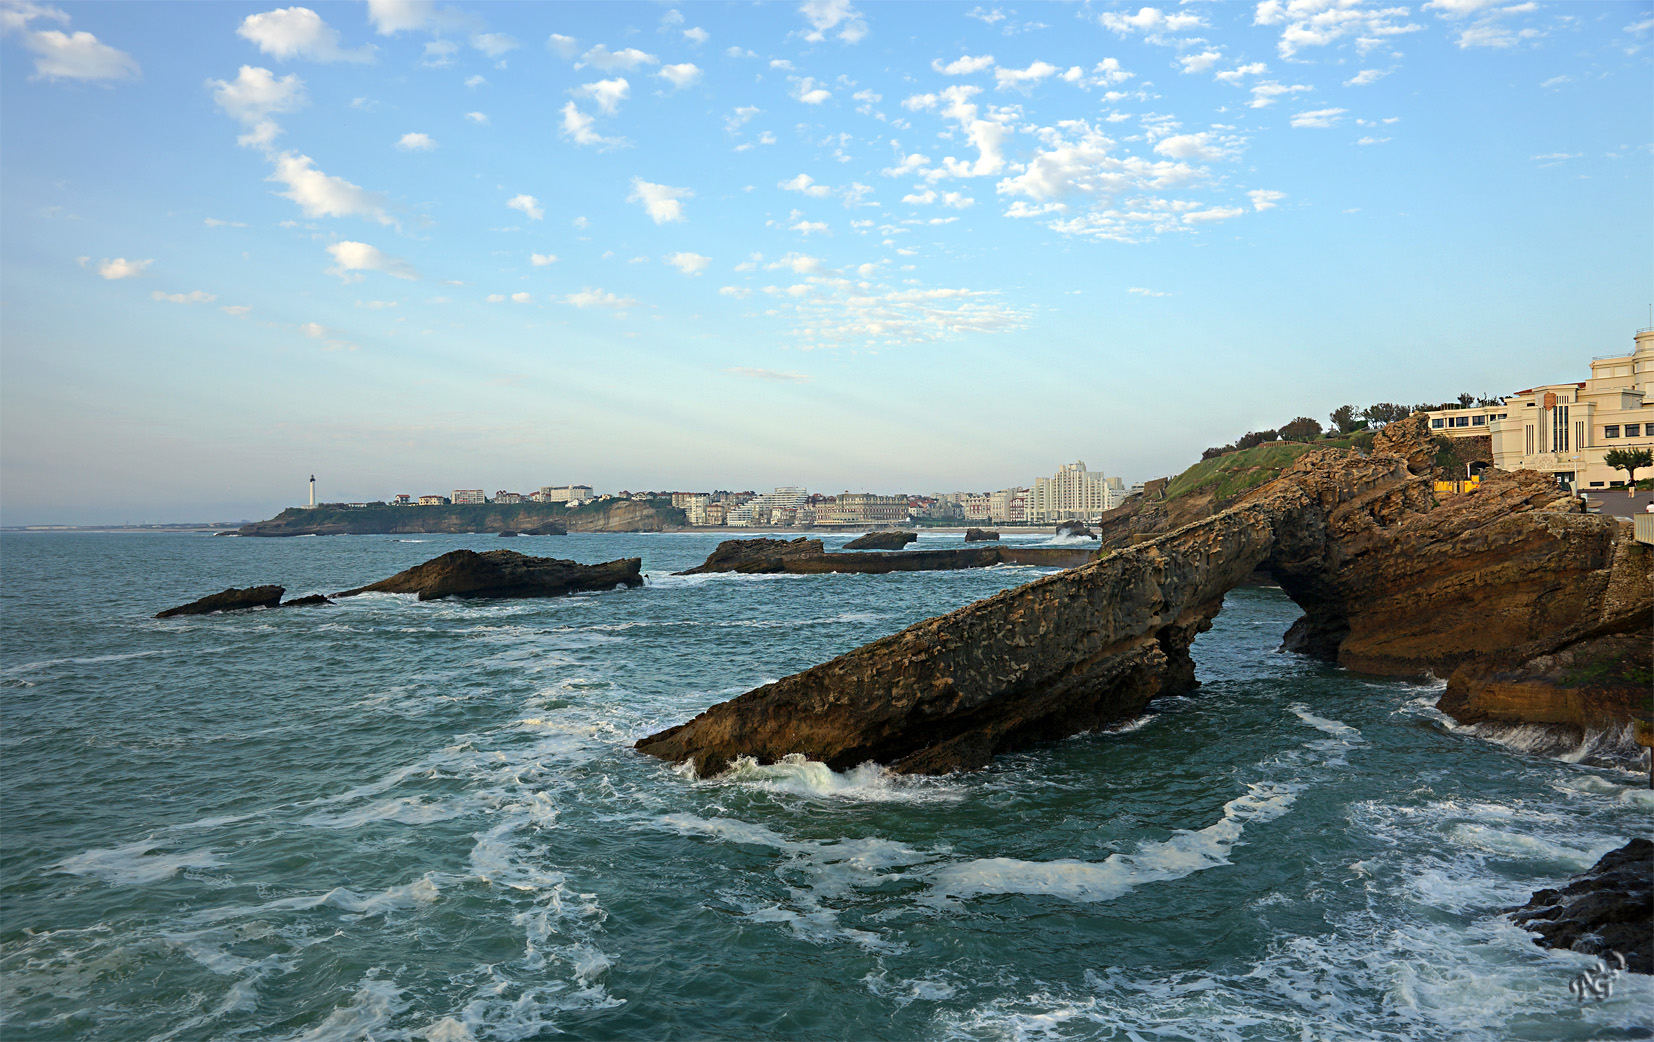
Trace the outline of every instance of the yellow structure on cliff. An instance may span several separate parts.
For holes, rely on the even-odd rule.
[[[1499,405],[1427,412],[1433,433],[1450,437],[1490,436],[1494,466],[1502,470],[1534,469],[1551,474],[1581,490],[1624,486],[1625,472],[1609,468],[1603,461],[1604,454],[1617,447],[1654,447],[1654,327],[1637,331],[1632,352],[1593,358],[1589,380],[1532,387],[1504,398]]]

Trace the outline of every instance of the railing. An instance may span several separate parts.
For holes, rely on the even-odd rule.
[[[1654,514],[1645,512],[1633,515],[1634,535],[1635,540],[1646,544],[1654,544]]]
[[[1592,356],[1591,362],[1624,358],[1628,360],[1632,357],[1632,352],[1620,352],[1602,355]],[[1654,331],[1654,329],[1648,330],[1641,330],[1638,332]]]

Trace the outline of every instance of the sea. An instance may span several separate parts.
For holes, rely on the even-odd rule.
[[[1119,727],[1001,757],[979,772],[915,779],[868,764],[841,773],[798,757],[709,777],[634,752],[635,740],[764,683],[1045,573],[1028,567],[880,575],[674,577],[717,545],[709,534],[585,534],[504,541],[492,535],[226,538],[197,534],[8,534],[0,546],[0,1039],[22,1040],[676,1040],[1574,1040],[1654,1038],[1651,978],[1623,976],[1608,1000],[1579,1002],[1568,987],[1595,959],[1543,949],[1501,915],[1651,828],[1647,774],[1582,747],[1547,756],[1529,735],[1459,729],[1434,708],[1440,681],[1367,677],[1277,651],[1297,609],[1276,587],[1242,586],[1194,648],[1201,687]],[[332,606],[153,620],[154,612],[228,587],[280,582],[292,596],[357,587],[456,548],[509,549],[588,562],[641,556],[647,585],[550,600],[417,602],[412,596],[365,595]],[[959,545],[960,536],[925,534],[919,548]]]

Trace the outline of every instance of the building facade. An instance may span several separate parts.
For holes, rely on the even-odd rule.
[[[531,498],[538,502],[547,503],[562,503],[577,504],[594,499],[592,487],[583,485],[543,486]]]
[[[422,495],[418,497],[418,505],[423,506],[428,506],[449,505],[449,498],[440,495]]]
[[[455,490],[452,497],[452,503],[456,505],[474,505],[486,503],[486,497],[482,489],[475,490]]]
[[[818,506],[815,513],[817,524],[829,525],[834,524],[853,525],[891,523],[906,523],[909,515],[909,501],[905,495],[884,496],[868,493],[845,492]]]
[[[495,504],[509,505],[520,504],[523,500],[522,495],[517,493],[509,492],[501,490],[496,492],[494,499]]]
[[[1537,386],[1513,393],[1496,406],[1431,411],[1427,413],[1433,433],[1451,437],[1489,436],[1495,468],[1502,470],[1531,469],[1553,474],[1559,482],[1582,491],[1624,486],[1626,472],[1609,468],[1603,458],[1608,451],[1617,448],[1654,448],[1654,327],[1636,332],[1632,352],[1594,357],[1589,380]]]
[[[1123,484],[1119,478],[1106,478],[1103,473],[1089,471],[1083,461],[1061,465],[1057,474],[1049,478],[1037,478],[1028,498],[1027,521],[1038,524],[1050,524],[1068,520],[1090,520],[1109,508],[1109,495],[1111,488],[1124,496]]]

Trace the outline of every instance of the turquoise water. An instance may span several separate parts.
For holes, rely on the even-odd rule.
[[[513,541],[511,549],[593,561],[642,555],[647,587],[550,601],[422,603],[372,594],[333,607],[154,621],[152,612],[229,586],[281,581],[292,596],[359,586],[454,548],[496,549],[493,536],[230,539],[196,535],[8,536],[2,549],[4,846],[0,846],[0,1037],[22,1039],[1218,1039],[1646,1039],[1649,978],[1624,980],[1610,1002],[1579,1007],[1566,985],[1590,960],[1540,949],[1497,915],[1648,829],[1654,802],[1636,774],[1534,756],[1452,729],[1431,707],[1437,687],[1362,677],[1274,651],[1296,609],[1274,588],[1240,588],[1194,651],[1205,686],[1125,728],[1002,758],[982,773],[928,780],[789,762],[704,780],[629,750],[634,740],[759,684],[1042,573],[1022,568],[880,576],[670,577],[716,545],[705,535],[589,535]]]

